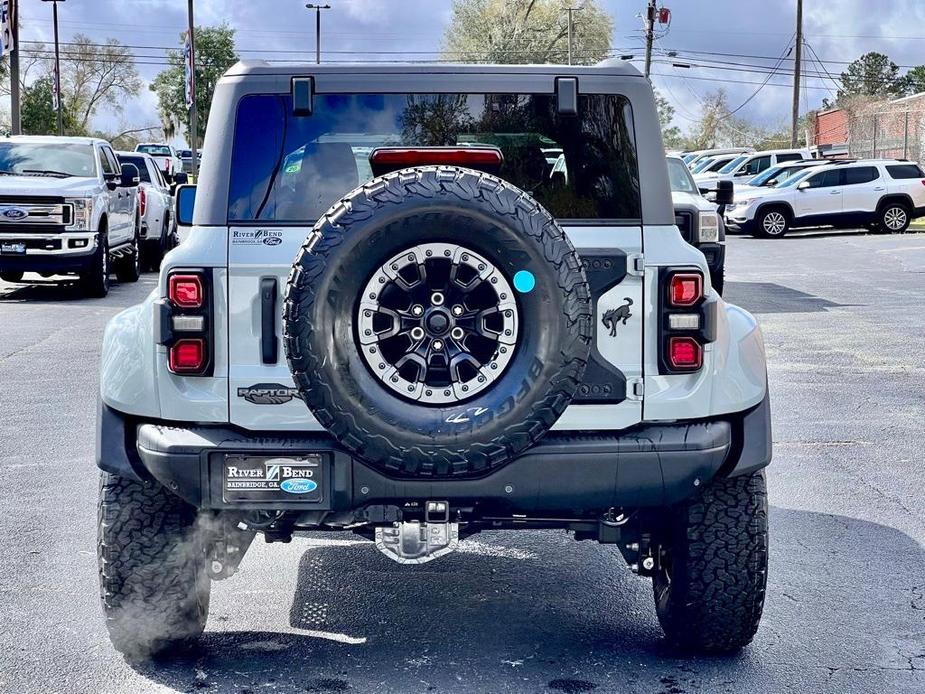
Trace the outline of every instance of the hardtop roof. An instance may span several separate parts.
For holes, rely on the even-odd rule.
[[[416,63],[344,63],[336,64],[294,63],[271,63],[261,60],[240,60],[225,73],[225,77],[241,77],[263,75],[295,75],[328,74],[348,75],[359,74],[459,74],[463,75],[482,74],[523,74],[577,76],[586,75],[603,75],[636,78],[644,78],[638,69],[626,61],[615,59],[609,59],[592,66],[584,65],[540,64],[533,65],[511,64]]]

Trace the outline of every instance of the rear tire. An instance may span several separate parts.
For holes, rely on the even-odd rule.
[[[789,231],[790,225],[790,217],[786,211],[778,207],[773,207],[762,211],[757,215],[751,234],[757,238],[779,238],[784,236]]]
[[[14,283],[22,281],[24,273],[22,272],[0,272],[0,280],[10,283]]]
[[[138,482],[101,472],[98,512],[98,555],[102,605],[111,642],[117,650],[132,658],[143,658],[189,649],[204,630],[208,614],[210,581],[206,572],[206,553],[202,529],[197,524],[196,510],[158,484]]]
[[[670,644],[681,650],[702,653],[726,653],[740,649],[750,642],[757,630],[763,609],[767,574],[768,554],[767,495],[764,471],[751,475],[715,480],[699,497],[675,511],[667,544],[661,547],[653,586],[658,618]]]
[[[881,207],[879,212],[877,224],[879,228],[884,233],[901,233],[905,232],[911,221],[911,216],[909,208],[905,203],[899,202],[888,202]]]
[[[118,259],[115,265],[116,276],[119,281],[128,283],[137,282],[141,274],[141,245],[140,236],[137,224],[131,246],[131,251],[129,255]]]
[[[98,233],[98,241],[97,248],[92,257],[90,267],[80,274],[80,286],[84,294],[90,297],[99,298],[105,297],[109,293],[110,282],[109,276],[110,266],[108,235],[105,227],[101,227]]]

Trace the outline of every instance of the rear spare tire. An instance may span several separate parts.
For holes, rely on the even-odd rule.
[[[394,475],[439,477],[476,474],[506,462],[538,440],[563,412],[579,385],[589,353],[592,329],[590,295],[580,258],[556,221],[526,193],[495,177],[463,168],[428,166],[383,175],[350,193],[319,220],[296,258],[287,289],[284,323],[286,353],[295,383],[312,413],[345,447],[370,464]]]

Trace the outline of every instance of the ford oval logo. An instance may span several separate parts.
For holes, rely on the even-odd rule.
[[[4,219],[12,221],[19,221],[29,216],[27,211],[20,208],[10,207],[3,209],[0,213]]]
[[[291,494],[305,494],[314,491],[318,486],[314,480],[306,479],[287,479],[280,484],[280,488],[284,491]]]
[[[265,245],[272,246],[278,245],[282,243],[282,239],[274,236],[271,236],[263,238],[263,242]]]

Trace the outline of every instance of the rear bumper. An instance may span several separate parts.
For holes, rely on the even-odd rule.
[[[347,511],[377,504],[400,504],[437,499],[475,507],[486,514],[586,514],[614,508],[664,507],[683,501],[716,476],[732,476],[751,473],[769,464],[771,457],[770,406],[768,398],[747,412],[711,421],[647,425],[614,434],[549,434],[526,453],[483,477],[456,479],[395,479],[378,472],[346,453],[328,434],[256,434],[226,427],[203,426],[179,428],[163,424],[134,421],[101,404],[98,431],[98,466],[107,472],[138,479],[155,479],[197,508],[256,508],[290,510]],[[222,468],[227,454],[286,456],[318,452],[329,464],[321,501],[301,504],[297,499],[282,506],[264,503],[225,503],[222,492]]]

